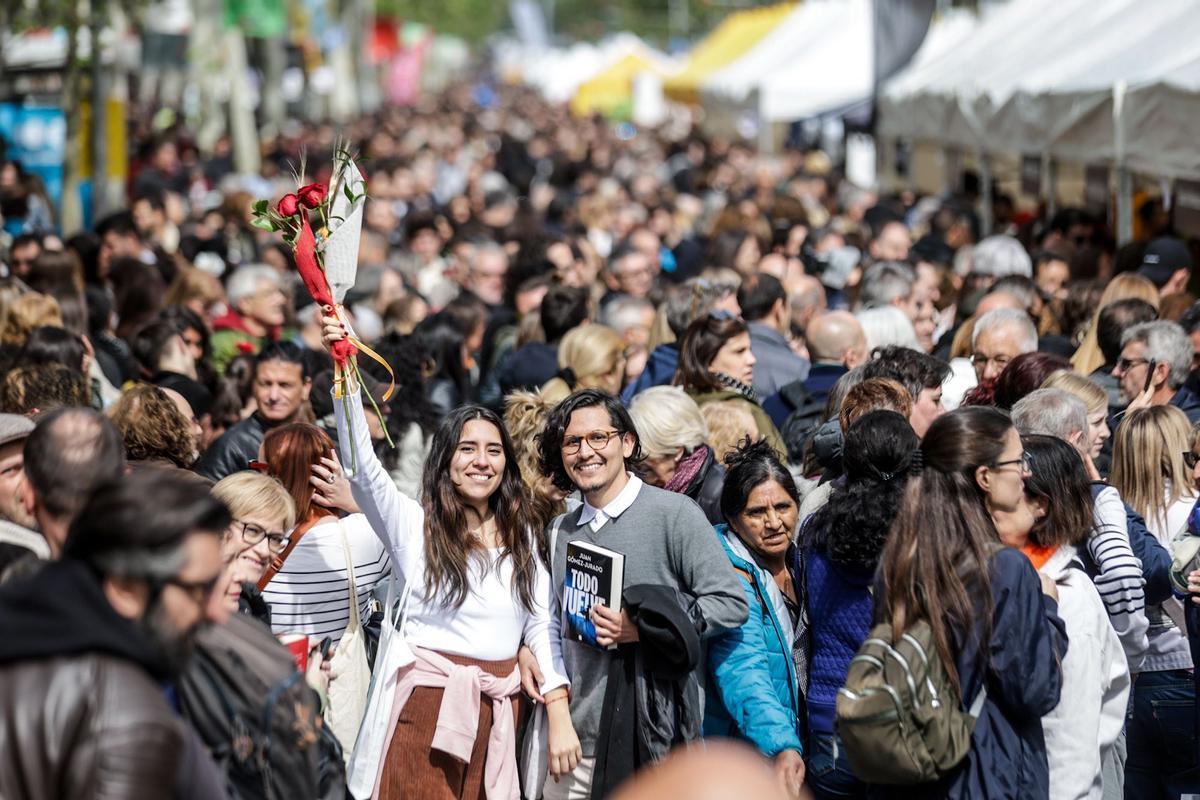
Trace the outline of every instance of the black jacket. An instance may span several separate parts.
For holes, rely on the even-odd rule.
[[[105,597],[99,578],[84,564],[70,560],[49,563],[31,578],[13,581],[0,589],[0,797],[37,800],[67,797],[129,799],[152,796],[206,798],[221,796],[215,768],[166,701],[161,683],[170,678],[168,665],[138,624],[117,614]]]
[[[910,800],[1019,800],[1049,796],[1049,772],[1041,718],[1059,703],[1062,677],[1060,663],[1068,645],[1064,623],[1058,618],[1056,601],[1042,593],[1037,573],[1022,552],[1006,547],[999,550],[990,562],[992,606],[991,637],[986,651],[955,639],[956,668],[962,684],[963,705],[967,706],[985,684],[988,696],[972,733],[971,748],[966,758],[941,781],[917,786],[874,788],[871,797]],[[882,616],[882,604],[876,610]]]
[[[258,414],[253,414],[248,418],[237,423],[214,442],[194,467],[194,471],[206,478],[216,482],[236,472],[247,469],[250,461],[257,458],[259,448],[268,427]]]
[[[719,506],[726,473],[724,466],[716,462],[715,455],[707,445],[702,445],[708,452],[704,465],[683,493],[694,500],[704,512],[709,522],[714,526],[726,522]]]
[[[618,647],[611,660],[600,727],[603,733],[597,744],[591,792],[591,800],[600,800],[641,767],[665,757],[675,745],[700,738],[703,713],[703,693],[700,685],[701,641],[686,599],[675,589],[657,585],[639,584],[624,589],[624,607],[639,630],[639,642]]]

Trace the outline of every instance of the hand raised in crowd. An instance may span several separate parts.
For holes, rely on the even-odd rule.
[[[322,457],[319,463],[313,465],[310,481],[314,488],[312,500],[319,505],[353,514],[361,511],[353,496],[350,484],[343,471],[336,450],[334,450],[331,457]]]
[[[790,749],[781,752],[774,758],[774,766],[784,792],[788,797],[795,798],[800,797],[803,785],[805,773],[805,764],[800,753]]]
[[[345,339],[347,335],[345,325],[336,315],[334,311],[331,307],[327,306],[323,308],[324,313],[321,319],[322,329],[322,339],[326,349],[330,349],[335,342]]]
[[[595,626],[597,635],[597,642],[602,646],[607,647],[613,644],[621,644],[639,641],[639,633],[637,627],[633,622],[625,609],[616,611],[598,604],[592,606],[590,614],[592,621]]]
[[[1127,415],[1131,412],[1141,409],[1150,407],[1152,404],[1152,399],[1155,392],[1155,387],[1151,385],[1145,388],[1140,394],[1133,398],[1126,408],[1124,413]]]

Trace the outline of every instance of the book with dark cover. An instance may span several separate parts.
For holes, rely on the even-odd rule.
[[[624,560],[623,554],[583,541],[568,542],[566,553],[566,570],[562,595],[563,627],[565,638],[599,649],[615,649],[615,645],[605,648],[598,643],[595,627],[590,618],[591,606],[598,603],[613,609],[621,609]]]

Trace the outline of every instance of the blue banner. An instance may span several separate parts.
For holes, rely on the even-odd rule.
[[[61,209],[66,141],[66,119],[63,111],[56,107],[35,107],[0,103],[0,137],[4,140],[7,157],[20,163],[23,169],[40,177],[57,211]]]

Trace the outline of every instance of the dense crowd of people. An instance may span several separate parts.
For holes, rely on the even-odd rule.
[[[201,154],[184,124],[131,123],[136,149],[126,209],[66,237],[54,231],[51,208],[15,161],[0,172],[0,797],[574,799],[642,795],[681,780],[681,746],[704,741],[762,797],[1172,798],[1200,795],[1196,663],[1200,649],[1200,304],[1192,295],[1194,254],[1156,198],[1139,205],[1136,240],[1117,248],[1103,219],[1076,208],[1033,214],[999,193],[982,221],[976,180],[939,197],[855,187],[820,150],[763,155],[744,143],[576,118],[523,89],[501,88],[495,103],[466,84],[346,126],[297,125],[262,143],[263,174],[235,175],[227,141]],[[340,308],[311,300],[286,241],[253,225],[253,203],[294,191],[296,165],[327,181],[337,141],[350,143],[369,179],[356,283]],[[360,376],[335,370],[330,351],[353,332],[388,364],[359,357]],[[753,759],[714,744],[739,739],[772,769],[767,781]],[[618,601],[581,570],[613,580]]]

